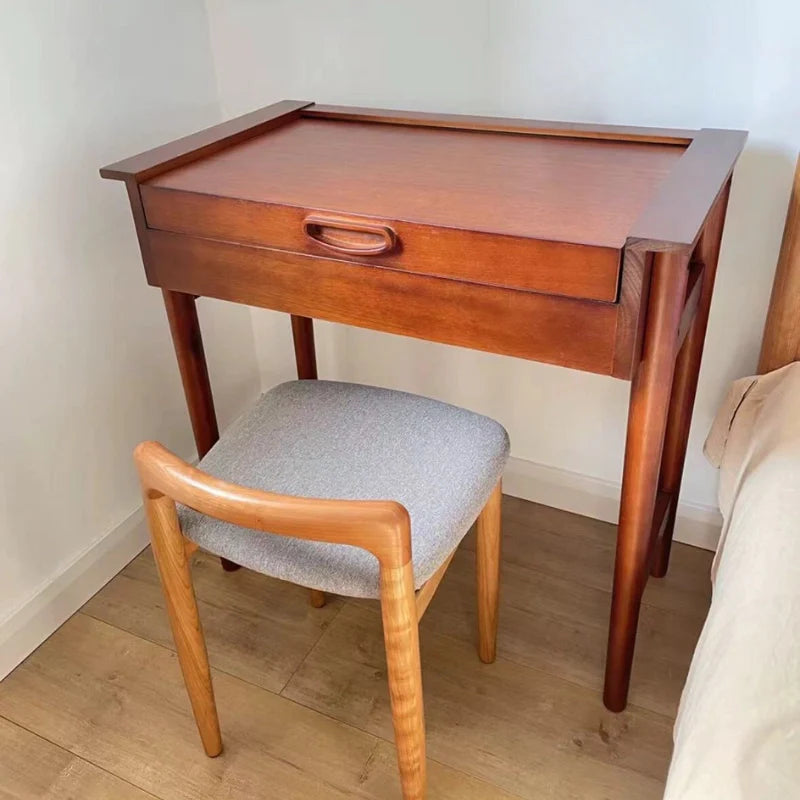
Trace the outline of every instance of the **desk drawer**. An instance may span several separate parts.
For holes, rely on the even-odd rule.
[[[489,233],[287,205],[264,203],[197,193],[143,184],[140,188],[148,228],[223,241],[262,246],[285,251],[359,264],[388,267],[413,273],[548,294],[610,302],[617,300],[621,259],[620,249]]]
[[[150,284],[174,291],[249,304],[299,315],[606,374],[612,374],[620,305],[526,292],[305,255],[151,230],[147,234],[147,274]]]

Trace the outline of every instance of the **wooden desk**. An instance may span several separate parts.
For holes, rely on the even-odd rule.
[[[284,101],[102,169],[101,176],[126,181],[148,282],[162,288],[199,454],[204,454],[219,436],[195,306],[196,296],[209,296],[291,313],[299,376],[316,377],[312,317],[606,374],[632,382],[604,697],[606,705],[615,712],[625,708],[641,597],[648,576],[666,573],[687,441],[733,167],[746,138],[743,132],[659,130],[381,111]]]

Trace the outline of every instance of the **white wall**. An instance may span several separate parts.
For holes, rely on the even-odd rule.
[[[628,0],[567,0],[561,3],[502,0],[416,0],[400,3],[341,0],[335,4],[293,0],[206,0],[223,114],[229,117],[284,97],[399,108],[678,127],[734,127],[750,129],[752,136],[737,173],[702,370],[682,498],[701,515],[715,506],[716,474],[701,457],[702,440],[730,379],[754,371],[800,133],[800,61],[796,56],[796,33],[800,26],[800,5],[793,0],[679,0],[666,4],[633,3]],[[568,472],[530,468],[528,475],[568,481],[578,491],[614,492],[620,480],[628,384],[613,379],[390,336],[320,324],[320,374],[420,391],[494,415],[509,428],[514,457]],[[290,342],[284,318],[269,312],[253,311],[263,385],[291,376]],[[551,488],[546,480],[537,493],[546,499]]]
[[[50,622],[31,622],[26,613],[67,574],[72,581],[94,557],[91,548],[110,532],[132,533],[131,525],[119,527],[141,504],[130,455],[137,441],[155,437],[188,458],[194,450],[159,290],[146,286],[124,186],[99,179],[99,166],[218,121],[220,114],[203,2],[71,0],[67,2],[0,0],[0,68],[5,86],[0,107],[0,354],[0,640],[15,633],[27,619],[30,644],[51,631],[80,601],[81,591],[66,599],[51,596]],[[205,302],[201,307],[220,419],[224,424],[258,392],[258,376],[249,310]],[[103,568],[81,590],[90,594],[125,561],[125,537]]]

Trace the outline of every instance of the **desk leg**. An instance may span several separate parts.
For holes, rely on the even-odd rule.
[[[219,438],[219,433],[195,301],[192,295],[162,289],[168,319],[198,453],[201,459]],[[236,570],[240,566],[225,559],[221,559],[222,567],[228,571]]]
[[[167,290],[162,290],[167,314],[199,458],[202,458],[219,438],[218,428],[194,296]]]
[[[642,357],[632,383],[627,435],[606,668],[604,698],[605,705],[612,711],[622,711],[626,706],[641,598],[648,573],[651,533],[663,446],[675,364],[679,325],[684,303],[688,277],[688,256],[666,252],[654,254]]]
[[[313,319],[300,316],[291,315],[291,322],[297,370],[298,379],[314,379],[318,378],[313,325]]]
[[[318,375],[317,370],[313,323],[313,319],[301,316],[291,315],[291,322],[296,362],[298,379],[317,379]],[[310,589],[310,602],[313,608],[322,608],[326,602],[326,596],[322,590]]]
[[[703,286],[695,317],[677,359],[662,460],[659,490],[670,496],[667,518],[660,531],[656,531],[651,574],[656,577],[665,577],[668,568],[679,495],[702,356],[729,192],[729,185],[721,194],[709,217],[695,251],[694,258],[704,265]]]

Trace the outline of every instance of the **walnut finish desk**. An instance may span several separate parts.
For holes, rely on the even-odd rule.
[[[742,131],[642,129],[384,111],[284,101],[102,169],[101,176],[126,182],[148,282],[162,288],[199,454],[203,455],[219,436],[195,306],[195,297],[208,296],[290,313],[299,377],[316,378],[313,317],[609,375],[632,382],[607,660],[604,701],[615,712],[626,705],[641,597],[648,575],[663,576],[666,570],[732,170],[746,138]]]

